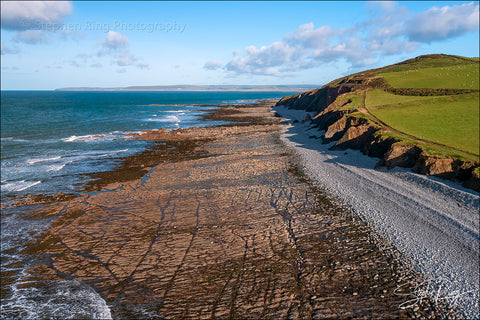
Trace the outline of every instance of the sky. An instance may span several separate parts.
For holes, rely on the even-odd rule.
[[[294,84],[321,85],[348,74],[395,63],[424,54],[440,53],[474,57],[479,57],[479,1],[365,1],[320,1],[292,2],[288,1],[200,2],[143,2],[35,1],[29,2],[1,1],[1,90],[49,90],[65,87],[112,87],[191,84],[206,85],[246,84],[251,85],[277,85]]]

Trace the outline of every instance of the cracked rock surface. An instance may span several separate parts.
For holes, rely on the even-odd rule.
[[[159,148],[124,162],[123,170],[140,166],[145,173],[141,179],[126,180],[104,176],[104,183],[91,192],[63,202],[51,203],[38,214],[61,216],[23,253],[33,254],[42,258],[19,282],[25,286],[39,285],[64,279],[74,279],[93,288],[107,303],[114,319],[148,318],[153,319],[227,319],[414,318],[418,316],[433,317],[443,310],[425,300],[414,308],[400,308],[410,298],[397,293],[413,293],[417,276],[401,267],[392,255],[380,249],[369,229],[346,208],[339,205],[326,194],[312,186],[300,173],[290,152],[279,140],[281,122],[271,114],[268,103],[255,106],[225,107],[217,117],[244,123],[238,126],[150,132],[137,138],[155,140]]]

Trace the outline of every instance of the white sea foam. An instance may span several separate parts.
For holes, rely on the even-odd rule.
[[[88,135],[80,136],[72,135],[72,136],[65,138],[61,139],[62,141],[67,142],[84,141],[88,139],[89,140],[93,139],[93,135]]]
[[[149,131],[132,131],[134,132],[129,132],[125,134],[130,134],[141,135],[145,134]]]
[[[173,115],[171,116],[167,116],[163,118],[149,118],[148,121],[165,122],[174,122],[179,123],[180,121],[180,120],[177,116]]]
[[[75,280],[61,280],[43,287],[35,288],[36,287],[19,289],[14,287],[12,296],[2,301],[1,310],[2,315],[8,318],[37,319],[41,318],[46,319],[61,317],[63,319],[112,319],[111,312],[105,300],[96,292],[90,287]]]
[[[128,149],[121,149],[123,150],[112,151],[114,152],[99,155],[96,157],[106,157],[118,154],[119,153],[120,153],[128,151]]]
[[[2,137],[0,140],[0,141],[5,142],[9,141],[16,142],[29,142],[29,140],[19,138],[9,137]]]
[[[31,187],[32,187],[41,183],[41,181],[29,181],[21,180],[19,181],[7,182],[2,184],[1,187],[2,192],[9,192],[22,191],[26,190]]]
[[[31,165],[36,163],[45,162],[53,161],[61,159],[61,156],[55,156],[57,157],[47,158],[43,158],[33,159],[26,162]]]
[[[53,165],[49,166],[48,170],[46,171],[59,171],[65,167],[66,163],[58,165]]]
[[[17,191],[23,191],[32,187],[41,183],[41,181],[36,181],[32,182],[25,182],[28,184],[16,190]]]
[[[65,138],[60,139],[65,142],[91,142],[101,140],[112,140],[118,137],[114,134],[91,134],[89,135],[85,135],[79,136],[73,135],[69,137]]]

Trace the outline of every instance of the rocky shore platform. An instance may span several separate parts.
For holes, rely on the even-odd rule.
[[[33,257],[32,267],[21,275],[3,274],[2,296],[11,295],[7,286],[15,280],[17,289],[32,287],[42,290],[64,280],[74,280],[91,288],[105,300],[114,319],[349,319],[455,318],[455,311],[422,296],[418,289],[423,280],[419,275],[402,263],[399,254],[386,242],[382,241],[347,207],[325,192],[313,186],[299,168],[293,152],[281,142],[282,120],[270,110],[276,101],[265,101],[252,105],[224,106],[207,115],[206,119],[229,121],[229,125],[213,127],[150,131],[130,138],[151,140],[151,147],[144,152],[124,159],[115,171],[96,174],[96,180],[87,185],[86,192],[78,196],[52,197],[49,202],[40,196],[24,203],[43,202],[41,207],[25,214],[26,219],[55,217],[49,228],[19,253]]]

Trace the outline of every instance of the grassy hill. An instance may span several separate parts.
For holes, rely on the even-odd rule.
[[[423,99],[419,97],[397,96],[383,91],[379,94],[373,91],[367,93],[366,103],[369,113],[390,127],[425,141],[449,147],[465,153],[464,157],[473,160],[478,159],[479,151],[479,98],[479,93],[470,93],[451,96],[440,96],[432,98]],[[399,102],[389,103],[393,100],[390,96],[394,96]]]
[[[394,87],[427,88],[442,88],[465,89],[479,89],[479,82],[478,63],[472,63],[470,64],[444,67],[428,68],[416,70],[391,72],[381,74],[387,82]]]
[[[473,93],[458,93],[447,95],[434,96],[422,95],[415,96],[396,94],[380,89],[366,90],[365,106],[369,113],[386,125],[385,130],[392,129],[413,137],[433,147],[431,151],[475,161],[479,160],[479,98],[480,80],[478,59],[474,59],[456,56],[436,55],[418,57],[389,67],[382,68],[376,75],[383,77],[386,83],[395,88],[448,89],[469,89],[477,91]]]
[[[313,121],[319,128],[326,131],[329,138],[337,129],[336,137],[346,133],[349,126],[368,126],[370,130],[359,130],[370,137],[366,139],[356,137],[361,143],[357,146],[366,153],[372,153],[378,156],[389,152],[380,148],[381,152],[372,147],[378,141],[383,142],[387,139],[395,145],[415,146],[421,149],[421,157],[429,156],[458,159],[475,163],[475,172],[479,171],[478,166],[480,153],[479,135],[480,131],[479,118],[480,67],[478,58],[470,58],[458,56],[437,54],[421,56],[381,68],[364,71],[334,80],[321,88],[293,96],[283,98],[278,104],[293,108],[317,112]],[[338,141],[344,141],[349,137],[343,137]],[[391,147],[391,143],[384,148]]]

